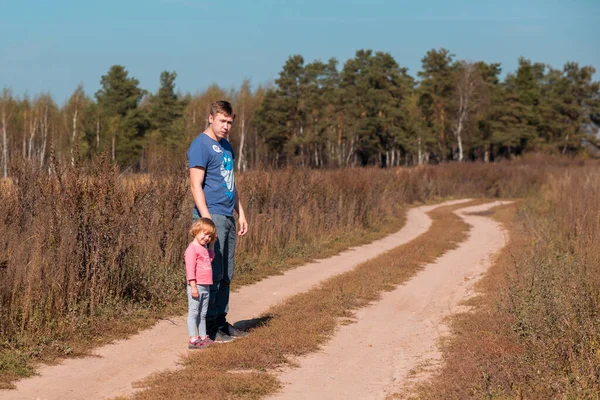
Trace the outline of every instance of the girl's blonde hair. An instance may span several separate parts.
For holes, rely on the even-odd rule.
[[[211,242],[213,242],[217,239],[216,232],[216,227],[214,223],[211,219],[203,217],[194,222],[190,230],[190,234],[195,237],[198,233],[203,232],[207,233],[207,234],[211,235]]]

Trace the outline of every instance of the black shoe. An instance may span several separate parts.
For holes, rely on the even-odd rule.
[[[209,321],[207,318],[206,323],[206,331],[208,336],[213,340],[214,340],[217,332],[218,331],[217,326],[215,319],[210,319]]]
[[[217,331],[216,333],[213,341],[216,343],[224,343],[233,341],[236,338],[221,331]]]
[[[247,335],[250,333],[235,328],[229,323],[226,322],[223,326],[219,327],[218,332],[219,333],[235,338],[248,336]]]

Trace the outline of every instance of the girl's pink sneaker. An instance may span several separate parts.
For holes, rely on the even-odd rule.
[[[204,339],[198,338],[194,341],[189,343],[188,349],[202,349],[206,348],[210,346],[214,343],[208,336]]]

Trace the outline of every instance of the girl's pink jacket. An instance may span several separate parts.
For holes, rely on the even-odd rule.
[[[201,285],[210,285],[213,283],[211,262],[215,256],[214,252],[200,245],[193,241],[188,246],[184,254],[186,269],[187,283],[191,280],[196,280],[196,284]]]

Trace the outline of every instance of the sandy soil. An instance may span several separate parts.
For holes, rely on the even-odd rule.
[[[326,343],[320,351],[298,359],[299,368],[286,368],[279,375],[285,386],[273,399],[384,399],[391,394],[399,392],[414,377],[410,371],[421,366],[434,365],[442,357],[436,346],[439,338],[449,330],[444,322],[445,318],[460,308],[459,303],[472,293],[474,283],[486,270],[491,262],[491,257],[505,245],[506,239],[505,234],[499,224],[486,217],[469,215],[465,213],[483,211],[501,203],[497,202],[459,210],[458,214],[471,226],[469,237],[460,247],[445,254],[433,263],[428,265],[407,283],[390,292],[384,294],[381,301],[359,310],[356,314],[357,323],[340,327],[332,340]]]
[[[103,399],[132,394],[135,390],[133,383],[155,372],[177,367],[181,355],[187,352],[187,336],[184,317],[175,317],[158,323],[152,328],[127,339],[97,349],[91,357],[66,360],[58,365],[40,367],[38,376],[18,381],[16,390],[0,390],[0,398],[8,400],[17,399]],[[301,266],[285,273],[242,288],[233,294],[231,299],[229,319],[235,321],[249,320],[258,316],[279,301],[291,295],[308,290],[323,280],[351,269],[357,265],[384,252],[409,241],[426,232],[432,222],[425,213],[438,206],[415,207],[409,211],[406,225],[398,232],[376,242],[346,251],[336,256]],[[381,339],[371,340],[385,336],[397,336],[386,318],[397,319],[398,313],[389,311],[378,319],[380,326],[376,334],[360,333],[360,342],[355,340],[350,348],[353,352],[359,346],[366,346],[368,342],[381,343]],[[299,386],[289,385],[291,392],[286,391],[283,396],[307,389],[300,377]],[[477,245],[479,250],[495,249],[495,243],[482,242]],[[496,226],[482,227],[484,233],[489,229],[496,233]],[[469,200],[446,202],[442,205],[455,204]],[[328,378],[331,372],[323,372]],[[311,387],[315,388],[319,385],[311,383]],[[455,284],[447,281],[446,286]],[[299,374],[303,369],[294,370]],[[308,394],[302,398],[312,398]]]

